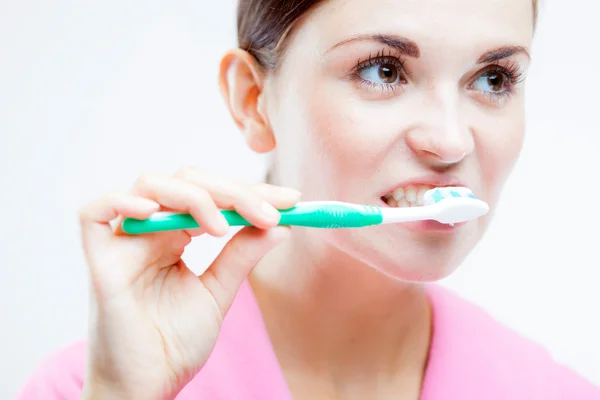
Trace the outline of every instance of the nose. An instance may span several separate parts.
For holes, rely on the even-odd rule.
[[[406,142],[414,154],[424,163],[432,167],[442,168],[459,163],[474,151],[474,141],[472,129],[466,121],[466,116],[462,115],[459,108],[458,99],[447,98],[442,101],[438,101],[435,107],[427,107],[416,114],[421,116],[421,121],[413,121],[412,127],[406,135]]]

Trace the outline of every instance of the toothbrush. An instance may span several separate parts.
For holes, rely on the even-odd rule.
[[[290,209],[279,210],[281,216],[279,225],[311,227],[316,228],[356,228],[384,224],[409,222],[413,221],[432,220],[451,225],[475,219],[485,215],[489,210],[489,206],[484,201],[477,199],[469,188],[459,187],[441,187],[428,190],[424,196],[424,205],[416,207],[383,207],[334,201],[318,201],[300,202]],[[123,232],[134,235],[156,232],[199,228],[199,225],[190,214],[167,212],[156,212],[147,219],[141,220],[126,217],[122,223]],[[231,226],[250,226],[251,224],[234,210],[220,210]]]

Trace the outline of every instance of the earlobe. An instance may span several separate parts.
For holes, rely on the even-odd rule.
[[[254,151],[258,153],[265,153],[270,151],[275,148],[275,142],[274,137],[271,133],[269,129],[253,120],[249,120],[244,130],[244,135],[247,143],[250,148]]]
[[[264,80],[264,73],[250,54],[240,49],[233,49],[224,56],[220,64],[219,81],[220,91],[234,121],[243,134],[247,143],[252,150],[261,153],[271,151],[275,146],[275,141],[269,125],[263,116],[262,110],[259,109]]]

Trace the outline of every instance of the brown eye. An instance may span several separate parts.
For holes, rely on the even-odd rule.
[[[372,62],[372,64],[366,67],[361,68],[359,75],[363,79],[370,82],[381,85],[394,85],[403,83],[400,67],[390,62]]]
[[[378,73],[379,77],[384,83],[388,84],[392,84],[396,82],[398,78],[399,72],[397,67],[391,64],[384,64],[379,66]]]
[[[507,89],[507,85],[511,82],[507,82],[507,78],[508,79],[504,73],[492,71],[490,71],[479,76],[473,83],[474,88],[483,92],[494,93],[496,94],[506,92],[508,88]]]
[[[501,91],[504,87],[504,76],[500,74],[494,73],[487,75],[488,86],[493,90],[491,91],[497,92]]]

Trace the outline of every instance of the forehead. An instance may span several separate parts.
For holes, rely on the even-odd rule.
[[[518,45],[529,48],[533,33],[533,0],[347,0],[330,0],[324,2],[302,21],[301,36],[305,39],[317,41],[320,49],[329,48],[351,36],[367,34],[393,34],[400,35],[416,42],[424,53],[429,48],[438,50],[445,49],[452,51],[463,49],[483,52],[489,48],[507,45]]]

